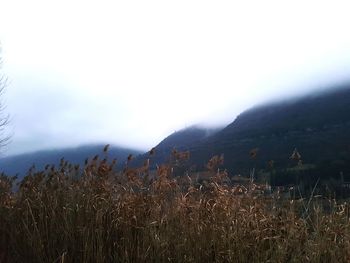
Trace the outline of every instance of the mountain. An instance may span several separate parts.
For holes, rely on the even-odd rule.
[[[215,155],[224,154],[224,166],[231,175],[237,174],[248,175],[251,168],[256,168],[257,175],[271,174],[274,170],[278,176],[276,184],[295,181],[295,177],[290,177],[291,171],[296,171],[305,178],[339,178],[341,173],[344,179],[350,181],[350,84],[345,86],[331,88],[326,91],[311,94],[301,97],[267,104],[254,107],[243,112],[231,123],[223,129],[207,129],[196,126],[181,130],[172,134],[155,146],[155,154],[151,155],[147,153],[143,154],[137,151],[115,147],[110,147],[109,156],[124,161],[130,153],[138,157],[133,160],[131,165],[140,166],[146,158],[150,158],[152,167],[168,161],[174,148],[179,151],[190,151],[190,161],[185,165],[190,165],[191,169],[204,170],[209,159]],[[83,163],[86,158],[102,152],[103,145],[88,146],[71,149],[38,152],[0,159],[0,171],[4,171],[11,176],[17,173],[23,175],[33,163],[40,169],[47,164],[57,164],[62,157],[74,163]],[[300,155],[300,162],[290,158],[295,148]],[[249,155],[252,149],[256,149],[254,156]]]
[[[220,128],[206,128],[194,125],[194,126],[177,131],[173,133],[164,139],[157,145],[154,148],[155,155],[151,156],[153,168],[155,164],[161,164],[169,161],[170,155],[171,157],[172,150],[176,149],[178,151],[186,151],[190,149],[195,145],[199,144],[220,130]],[[132,164],[136,166],[141,164],[145,159],[150,158],[150,155],[147,153],[138,157]]]
[[[322,168],[323,173],[327,172],[339,175],[340,172],[345,172],[350,175],[350,85],[328,90],[327,91],[287,101],[283,101],[252,108],[242,113],[229,125],[204,141],[190,147],[193,162],[201,169],[206,162],[211,156],[224,153],[225,159],[225,166],[231,173],[248,173],[249,168],[256,167],[265,170],[269,161],[274,160],[275,167],[291,167],[296,165],[289,158],[296,147],[300,154],[303,163]],[[258,147],[256,158],[251,159],[248,152]]]
[[[110,146],[108,150],[107,154],[103,153],[104,145],[85,145],[80,147],[72,148],[67,148],[63,149],[39,151],[35,152],[6,157],[0,159],[0,171],[8,175],[14,175],[18,174],[20,177],[24,176],[30,167],[34,165],[37,170],[43,169],[45,165],[49,164],[58,165],[62,157],[73,164],[78,164],[82,165],[86,158],[91,158],[98,154],[102,157],[106,156],[110,159],[116,158],[120,163],[125,161],[130,153],[135,156],[140,155],[142,152],[136,150],[118,147],[116,146]]]
[[[257,173],[263,174],[274,170],[287,178],[290,171],[303,171],[305,177],[314,178],[323,177],[321,178],[335,177],[339,178],[340,174],[344,175],[345,179],[350,181],[350,84],[339,87],[330,88],[325,91],[311,94],[301,97],[267,104],[254,107],[243,112],[231,123],[223,129],[209,130],[193,127],[175,133],[166,138],[155,147],[157,153],[151,158],[153,165],[168,161],[172,148],[182,151],[189,150],[191,156],[190,162],[191,168],[195,164],[196,170],[204,170],[209,159],[215,155],[224,154],[224,167],[232,174],[248,175],[251,168],[256,168]],[[300,155],[301,162],[290,158],[295,148]],[[137,166],[144,159],[149,158],[149,155],[145,154],[138,159]],[[256,149],[256,156],[252,157],[250,153],[252,149]]]

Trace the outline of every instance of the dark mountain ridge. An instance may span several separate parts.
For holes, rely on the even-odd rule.
[[[349,163],[350,149],[350,85],[339,88],[330,89],[325,92],[293,100],[256,107],[248,110],[239,115],[232,123],[203,142],[191,147],[192,159],[200,168],[212,155],[224,153],[225,157],[225,166],[233,173],[247,173],[250,167],[256,166],[265,167],[269,160],[274,160],[278,167],[287,167],[292,165],[289,158],[294,148],[298,148],[304,162],[319,165],[327,163]],[[254,148],[259,148],[257,158],[253,160],[249,157],[249,151]],[[338,172],[348,166],[343,164],[333,172]]]
[[[111,145],[108,150],[107,154],[103,153],[103,149],[105,145],[85,145],[80,147],[40,151],[12,156],[6,157],[0,159],[0,171],[8,175],[14,175],[18,174],[21,177],[25,175],[31,166],[35,165],[36,170],[41,170],[48,164],[57,166],[60,162],[60,159],[63,158],[73,164],[83,164],[86,158],[91,158],[98,154],[102,158],[108,157],[110,159],[116,158],[119,163],[124,163],[126,160],[129,154],[138,155],[142,153],[141,151],[119,147]]]
[[[147,153],[143,154],[138,151],[116,147],[111,147],[108,153],[109,157],[124,161],[130,153],[137,157],[130,163],[135,166],[142,165],[145,159],[150,158],[153,166],[169,161],[171,152],[174,148],[179,151],[190,151],[190,158],[189,165],[195,165],[197,170],[204,170],[207,162],[214,155],[224,154],[225,162],[223,167],[227,168],[231,175],[236,174],[248,175],[251,168],[255,167],[257,171],[269,171],[268,163],[273,159],[274,169],[289,169],[296,166],[295,161],[289,158],[296,147],[301,156],[302,167],[317,167],[313,172],[308,171],[309,174],[316,173],[325,176],[338,176],[342,174],[350,179],[350,84],[301,97],[254,107],[243,112],[231,123],[222,129],[209,129],[196,126],[181,130],[170,135],[155,146],[155,154],[151,156]],[[23,175],[33,163],[38,170],[47,164],[57,164],[62,157],[73,163],[83,163],[86,158],[102,153],[103,145],[99,145],[52,151],[46,151],[15,156],[0,159],[0,170],[12,175],[19,173]],[[252,159],[249,153],[253,149],[258,149],[256,157]]]
[[[173,133],[164,139],[157,145],[154,147],[155,153],[152,157],[152,167],[155,167],[156,164],[161,164],[169,161],[171,154],[172,150],[176,149],[178,151],[186,151],[203,142],[211,136],[218,132],[221,128],[207,128],[195,125],[178,131]],[[150,157],[149,153],[145,153],[137,158],[132,164],[136,166],[141,164],[146,159]]]

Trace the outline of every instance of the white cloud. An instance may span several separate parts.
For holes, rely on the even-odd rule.
[[[321,83],[346,78],[350,64],[350,36],[347,31],[350,19],[347,13],[350,4],[345,1],[184,1],[58,1],[36,0],[31,1],[5,0],[0,3],[0,40],[3,46],[4,68],[12,83],[8,90],[8,108],[13,117],[15,132],[14,141],[37,141],[37,136],[46,137],[45,143],[36,142],[38,148],[62,143],[83,142],[96,139],[144,147],[150,147],[174,130],[197,122],[218,124],[232,121],[240,111],[258,102],[307,90]],[[14,143],[12,152],[21,151],[19,143]]]

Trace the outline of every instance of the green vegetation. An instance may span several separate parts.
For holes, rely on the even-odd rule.
[[[313,192],[308,199],[288,197],[277,189],[271,193],[268,185],[256,184],[251,180],[243,184],[231,184],[226,171],[217,169],[223,162],[223,156],[215,156],[207,163],[207,171],[202,173],[203,180],[198,179],[196,173],[192,174],[187,171],[181,176],[174,177],[174,171],[189,158],[189,153],[173,151],[171,162],[157,167],[156,171],[150,171],[150,161],[146,161],[143,166],[131,169],[132,155],[128,156],[124,169],[120,172],[116,171],[117,161],[107,160],[107,146],[103,154],[87,161],[83,167],[70,164],[63,159],[58,167],[48,166],[42,171],[30,171],[20,184],[18,191],[12,191],[13,178],[2,175],[0,179],[0,262],[189,262],[350,262],[350,245],[349,204],[317,196]],[[152,149],[149,158],[155,153]]]

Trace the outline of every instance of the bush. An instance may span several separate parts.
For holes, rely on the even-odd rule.
[[[115,163],[95,158],[81,168],[68,163],[63,160],[58,168],[47,166],[44,171],[30,171],[20,184],[18,191],[12,192],[12,180],[5,176],[0,176],[0,262],[198,262],[348,262],[350,247],[349,208],[347,203],[339,204],[334,201],[315,197],[316,201],[294,200],[281,197],[277,192],[269,195],[264,194],[264,187],[260,185],[231,185],[224,183],[225,172],[212,172],[210,179],[199,184],[189,176],[173,177],[171,165],[162,165],[155,171],[148,171],[149,163],[139,168],[129,168],[128,163],[122,172],[116,172]]]

